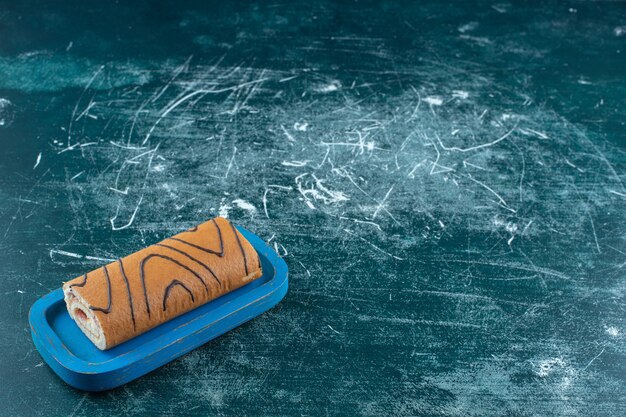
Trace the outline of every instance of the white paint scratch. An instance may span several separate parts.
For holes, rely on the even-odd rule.
[[[353,232],[348,229],[343,229],[343,231],[351,235],[356,237],[362,241],[366,243],[378,251],[384,254],[397,260],[403,261],[407,259],[403,258],[402,258],[392,254],[384,250],[366,239],[362,237],[357,235]]]
[[[467,91],[459,90],[454,90],[452,93],[452,97],[460,99],[465,100],[469,98],[469,94]]]
[[[294,167],[301,167],[306,166],[310,161],[308,160],[304,160],[306,161],[283,161],[282,160],[281,165],[285,166]]]
[[[315,201],[320,201],[325,204],[335,204],[350,200],[349,197],[343,192],[327,188],[324,184],[324,180],[319,179],[313,174],[304,173],[295,178],[296,187],[298,191],[304,198],[306,203],[310,208],[314,209],[311,199]],[[304,178],[310,175],[313,178],[314,182],[309,188],[305,188],[306,184]]]
[[[517,125],[516,125],[503,135],[497,139],[493,141],[478,145],[466,148],[460,148],[455,146],[451,147],[445,146],[438,135],[435,135],[442,149],[449,151],[468,152],[489,147],[494,145],[506,139],[517,129]]]
[[[36,161],[33,167],[33,170],[37,168],[37,167],[40,163],[42,157],[42,153],[40,151],[36,159]]]
[[[501,205],[510,210],[514,212],[516,212],[514,210],[510,208],[504,199],[494,190],[490,187],[483,183],[475,179],[470,175],[472,174],[467,174],[467,177],[474,182],[478,184],[493,194],[500,201]]]
[[[56,249],[51,249],[49,252],[50,258],[53,259],[53,254],[74,258],[79,259],[83,259],[99,261],[112,262],[117,259],[111,258],[107,258],[99,257],[88,255],[83,255],[72,252]]]
[[[583,371],[584,371],[589,368],[590,365],[598,358],[604,353],[605,349],[604,347],[596,356],[592,358],[589,362],[583,369]]]
[[[443,104],[443,100],[441,97],[435,96],[427,96],[422,100],[432,106],[440,106]]]
[[[372,220],[374,220],[385,203],[392,191],[395,185],[392,185],[387,192],[383,199],[379,204],[372,216]]]
[[[382,231],[382,230],[379,224],[371,221],[366,221],[352,218],[341,216],[340,215],[339,219],[352,221],[356,223],[365,224],[371,225],[375,227],[380,231]]]
[[[341,333],[333,328],[332,326],[327,324],[327,327],[335,333],[340,335]]]
[[[141,204],[143,200],[144,194],[142,193],[137,203],[129,220],[125,225],[121,226],[115,226],[115,221],[119,214],[119,210],[122,204],[118,204],[116,212],[114,216],[110,219],[110,223],[113,231],[117,231],[125,229],[131,226],[133,222]]]
[[[617,191],[613,190],[609,190],[608,192],[619,196],[624,197],[626,198],[626,194],[625,193],[621,193]]]
[[[620,332],[618,328],[614,326],[605,326],[605,332],[609,335],[613,337],[618,337],[620,334]]]
[[[280,125],[281,129],[284,133],[287,138],[290,142],[296,142],[296,140],[288,131],[285,127],[284,125]]]
[[[257,211],[256,207],[252,204],[244,200],[240,199],[236,199],[231,202],[239,208],[246,211],[251,215],[253,216],[255,215]]]
[[[51,259],[53,258],[53,254],[57,254],[69,257],[76,258],[82,258],[83,256],[79,254],[61,250],[53,249],[49,251],[49,254]]]
[[[293,128],[298,131],[305,132],[307,131],[308,127],[309,126],[307,122],[301,122],[303,123],[297,122],[295,122]]]
[[[588,208],[587,212],[590,222],[591,225],[594,238],[596,247],[599,254],[602,253],[600,247],[596,231],[594,222],[589,209]]]
[[[342,86],[341,82],[337,80],[334,80],[329,83],[318,87],[314,90],[322,93],[326,93],[333,92],[339,90]]]

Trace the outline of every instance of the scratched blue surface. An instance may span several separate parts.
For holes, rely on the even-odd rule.
[[[624,135],[626,84],[626,13],[622,2],[491,2],[278,2],[251,4],[199,2],[65,3],[7,2],[0,9],[0,271],[4,301],[0,306],[0,368],[2,413],[9,415],[391,415],[588,415],[619,416],[626,415],[626,307],[626,141]],[[27,316],[29,305],[61,282],[194,225],[219,213],[255,232],[281,254],[290,268],[290,292],[277,308],[126,387],[101,395],[85,395],[67,387],[43,364],[30,339]]]

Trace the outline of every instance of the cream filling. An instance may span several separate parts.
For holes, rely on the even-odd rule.
[[[66,306],[71,318],[73,319],[81,330],[94,344],[99,350],[106,350],[106,339],[98,318],[95,314],[89,307],[89,305],[84,298],[74,291],[71,287],[64,288],[64,298]]]

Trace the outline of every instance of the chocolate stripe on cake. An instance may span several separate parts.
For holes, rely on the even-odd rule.
[[[156,258],[164,259],[177,265],[189,272],[202,283],[204,287],[207,294],[209,290],[207,285],[200,275],[185,265],[178,261],[168,256],[160,254],[154,253],[143,258],[140,264],[140,277],[143,288],[143,292],[146,304],[146,309],[149,317],[151,317],[150,305],[148,297],[146,284],[145,280],[146,276],[145,271],[145,266],[147,262],[151,259]]]
[[[235,228],[232,223],[228,222],[233,232],[242,255],[243,263],[244,264],[245,276],[249,275],[248,274],[247,257],[244,249],[242,245],[237,232]]]
[[[187,241],[180,238],[174,237],[168,238],[171,240],[175,240],[203,251],[212,254],[214,254],[220,257],[224,257],[224,247],[222,235],[221,230],[215,219],[210,220],[215,226],[217,230],[219,239],[220,249],[221,250],[217,251],[197,245],[193,243]]]
[[[122,276],[125,282],[128,298],[130,306],[131,316],[133,323],[133,327],[136,328],[136,323],[134,311],[133,301],[131,293],[130,286],[123,264],[122,259],[118,259],[117,263],[118,262]]]
[[[99,307],[95,307],[90,305],[89,308],[94,311],[100,311],[106,314],[110,313],[112,300],[111,289],[111,284],[109,275],[106,266],[104,266],[104,270],[107,283],[108,304],[106,308]],[[86,272],[83,276],[83,280],[82,282],[70,285],[70,287],[84,287],[87,283],[88,278],[88,274]]]
[[[167,306],[166,305],[167,300],[170,294],[171,289],[176,286],[180,286],[191,296],[192,302],[193,303],[195,303],[195,299],[192,291],[180,281],[175,279],[168,285],[165,291],[163,299],[163,311],[166,311]]]
[[[167,248],[181,254],[196,263],[200,265],[211,274],[211,275],[218,283],[222,288],[223,286],[221,281],[214,272],[209,266],[192,256],[186,252],[175,247],[166,244],[158,243],[157,242],[156,246]]]

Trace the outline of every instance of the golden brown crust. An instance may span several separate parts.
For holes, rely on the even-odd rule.
[[[110,348],[240,287],[262,275],[258,254],[251,245],[228,220],[218,217],[198,226],[90,272],[64,284],[64,291],[70,290],[87,302],[97,318],[106,339],[106,349]]]

